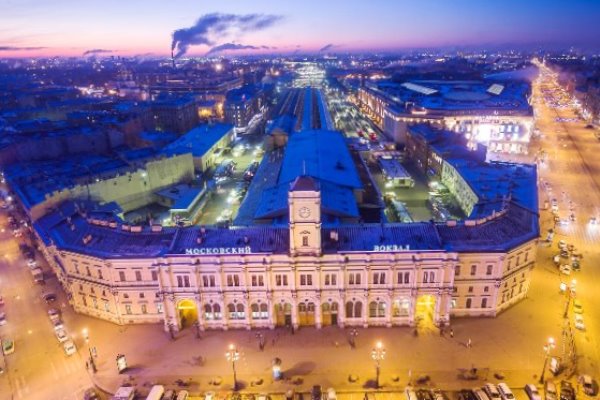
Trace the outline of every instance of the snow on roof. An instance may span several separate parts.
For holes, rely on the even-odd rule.
[[[409,82],[407,82],[400,85],[410,90],[420,93],[420,94],[429,95],[433,94],[437,92],[437,90],[417,84]]]
[[[488,92],[495,95],[500,95],[504,89],[504,85],[494,83],[487,89],[487,93]]]

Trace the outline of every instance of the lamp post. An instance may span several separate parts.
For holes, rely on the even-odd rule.
[[[544,362],[542,372],[540,376],[539,384],[543,384],[544,382],[544,377],[547,366],[548,359],[551,351],[555,346],[555,342],[553,338],[551,336],[547,341],[545,345],[543,346],[544,356]]]
[[[380,365],[381,360],[383,360],[385,356],[386,352],[386,351],[381,341],[378,341],[372,351],[371,354],[372,359],[375,361],[376,372],[376,376],[375,387],[377,390],[379,387]]]
[[[237,392],[237,376],[235,363],[239,360],[239,353],[237,349],[234,344],[230,344],[226,353],[226,360],[232,363],[233,375],[234,383],[233,390]]]
[[[87,328],[84,328],[82,332],[88,349],[89,357],[89,362],[93,372],[96,373],[97,371],[92,352],[90,344],[89,336],[89,332]]]

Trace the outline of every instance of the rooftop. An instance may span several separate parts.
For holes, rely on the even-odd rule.
[[[233,132],[233,125],[220,123],[218,124],[202,124],[186,133],[170,144],[163,149],[162,153],[170,155],[177,154],[191,153],[195,157],[201,157],[220,140],[226,135]]]

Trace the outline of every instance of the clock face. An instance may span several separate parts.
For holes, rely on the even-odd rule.
[[[311,213],[310,209],[306,207],[303,207],[299,209],[299,216],[303,218],[308,218],[311,214]]]

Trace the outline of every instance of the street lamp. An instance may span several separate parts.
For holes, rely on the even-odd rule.
[[[563,316],[564,319],[568,318],[568,312],[571,299],[571,298],[575,296],[576,290],[576,285],[577,283],[575,279],[573,279],[569,287],[565,288],[566,301],[565,308]]]
[[[92,370],[95,374],[97,372],[90,344],[89,337],[89,332],[87,328],[84,328],[82,332],[88,349],[89,357],[89,363],[92,368]]]
[[[375,388],[378,389],[379,387],[380,365],[381,360],[383,360],[385,356],[386,352],[386,351],[381,341],[378,341],[372,351],[371,354],[372,359],[375,361],[376,371],[376,377]]]
[[[547,366],[548,359],[550,354],[551,350],[555,348],[555,342],[554,338],[550,337],[549,337],[546,343],[543,347],[544,355],[544,362],[542,371],[539,382],[540,384],[544,384],[544,377]]]
[[[226,353],[226,357],[227,361],[232,363],[233,375],[234,381],[234,385],[233,390],[237,392],[237,377],[235,364],[239,359],[239,353],[237,349],[234,344],[230,344]]]

